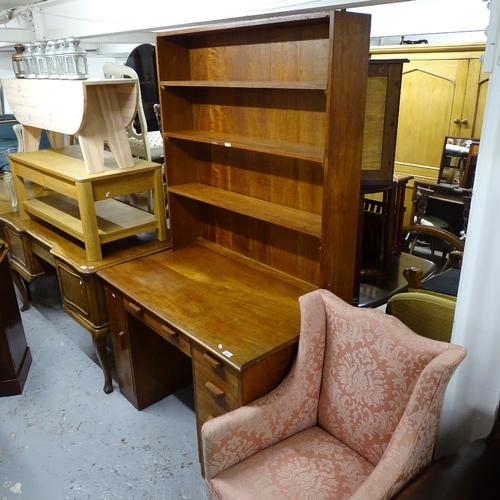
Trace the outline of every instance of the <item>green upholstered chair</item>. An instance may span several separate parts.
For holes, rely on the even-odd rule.
[[[408,292],[394,295],[387,303],[386,312],[398,318],[406,325],[415,332],[425,337],[446,342],[450,342],[456,305],[456,301],[450,298],[440,297],[432,294],[417,292]]]

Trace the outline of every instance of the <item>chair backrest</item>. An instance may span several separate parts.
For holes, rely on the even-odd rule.
[[[140,144],[143,151],[135,151],[132,147],[132,154],[146,159],[151,161],[151,153],[149,141],[147,139],[148,130],[147,123],[143,107],[138,75],[135,70],[125,65],[113,63],[108,61],[103,65],[103,71],[105,78],[131,78],[137,80],[138,90],[137,118],[138,126],[134,120],[127,130],[128,136],[136,139],[135,143]]]
[[[400,424],[404,427],[403,432],[410,433],[421,425],[429,427],[412,438],[411,446],[416,446],[421,457],[430,460],[437,430],[437,425],[442,399],[434,396],[444,382],[444,387],[466,352],[462,347],[435,341],[419,336],[398,320],[378,310],[356,308],[344,302],[326,290],[321,290],[326,312],[326,343],[322,382],[318,410],[318,424],[345,444],[375,465],[379,462]]]
[[[146,43],[136,46],[130,53],[126,60],[125,65],[135,70],[138,75],[143,107],[149,132],[159,130],[159,126],[153,108],[155,104],[159,102],[158,82],[157,75],[155,48],[153,44]]]
[[[21,124],[17,123],[12,126],[13,131],[17,140],[17,152],[24,152],[23,130]],[[39,147],[39,150],[51,148],[51,145],[48,138],[47,132],[44,130],[42,130]]]
[[[407,292],[394,295],[389,299],[386,309],[386,313],[394,316],[418,334],[428,338],[450,343],[455,313],[456,301],[430,294],[417,292]]]

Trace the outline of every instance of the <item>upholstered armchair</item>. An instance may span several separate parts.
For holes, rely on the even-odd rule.
[[[414,292],[404,292],[392,296],[387,303],[386,309],[386,313],[394,316],[399,319],[407,326],[420,335],[433,339],[445,342],[449,342],[451,338],[454,320],[456,305],[456,301],[453,297],[438,296],[433,294]]]
[[[326,290],[318,290],[300,297],[301,327],[298,354],[290,373],[278,388],[251,404],[206,422],[202,428],[203,464],[209,497],[217,499],[280,499],[332,499],[373,500],[390,498],[431,461],[444,391],[454,371],[466,354],[466,350],[459,346],[432,340],[417,335],[397,319],[378,310],[353,307]]]

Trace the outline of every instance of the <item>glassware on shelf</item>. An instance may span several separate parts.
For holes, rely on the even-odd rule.
[[[39,79],[45,79],[49,77],[47,61],[45,50],[47,43],[46,41],[36,41],[35,46],[34,55],[38,64],[38,72],[36,76]]]
[[[58,39],[56,46],[56,57],[57,71],[60,79],[67,79],[67,70],[65,54],[66,43],[66,39]]]
[[[47,44],[45,51],[46,59],[47,63],[48,77],[51,79],[58,79],[59,77],[56,58],[56,42],[53,40],[49,40]]]
[[[15,52],[12,56],[12,64],[14,72],[16,78],[25,78],[25,75],[23,59],[23,52],[25,51],[25,47],[22,43],[18,43],[14,45]]]
[[[79,46],[80,40],[74,37],[70,37],[66,39],[65,57],[67,69],[67,75],[68,79],[88,79],[88,74],[87,55],[85,50]]]
[[[82,80],[89,78],[88,71],[87,54],[85,50],[79,46],[80,40],[74,37],[67,37],[69,38],[56,40],[28,42],[25,44],[17,44],[16,53],[12,57],[13,67],[17,78],[62,79]],[[17,52],[18,48],[21,52]]]
[[[27,42],[23,45],[25,46],[25,50],[22,56],[24,66],[25,78],[30,79],[36,78],[38,71],[38,64],[36,58],[34,54],[34,43],[30,42]]]

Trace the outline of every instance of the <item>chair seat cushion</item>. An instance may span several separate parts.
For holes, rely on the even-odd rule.
[[[457,297],[461,271],[462,270],[453,268],[448,270],[430,278],[422,283],[421,288],[427,291],[448,295],[453,297]]]
[[[424,215],[421,220],[420,223],[421,225],[440,228],[445,229],[449,227],[449,223],[442,219],[436,216],[430,215]]]
[[[160,131],[147,132],[147,136],[151,152],[151,157],[155,158],[163,156],[163,140]],[[129,143],[132,148],[138,148],[142,149],[144,147],[142,139],[137,139],[133,137],[129,137]]]
[[[348,499],[370,474],[374,467],[369,462],[318,426],[313,426],[250,457],[224,471],[208,481],[209,492],[216,498],[225,498],[235,500],[263,499],[268,500],[283,500],[288,499],[299,500]]]

